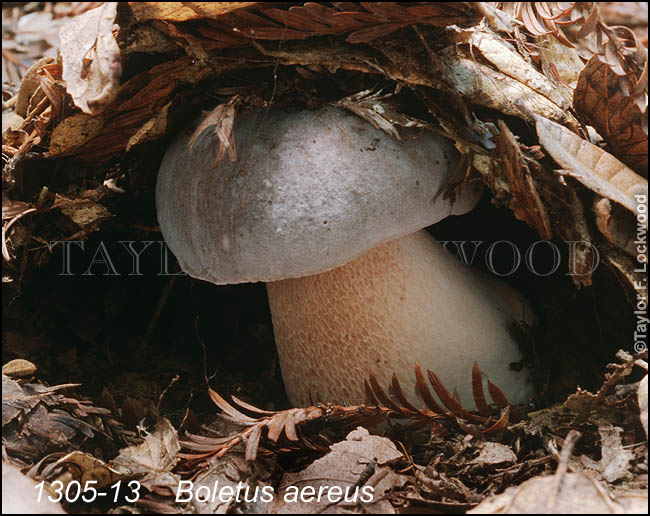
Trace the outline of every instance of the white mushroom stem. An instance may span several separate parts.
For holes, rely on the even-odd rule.
[[[451,392],[455,389],[465,407],[474,407],[471,383],[471,369],[475,360],[488,378],[508,394],[511,402],[524,402],[533,394],[526,370],[514,371],[509,364],[522,360],[522,355],[509,329],[513,321],[522,320],[531,324],[534,316],[526,301],[507,285],[495,278],[462,264],[425,231],[425,229],[380,245],[341,267],[315,275],[266,283],[283,377],[290,401],[298,407],[317,401],[357,404],[364,401],[363,381],[373,371],[382,386],[388,386],[394,371],[406,395],[416,404],[414,369],[415,362],[437,374]]]

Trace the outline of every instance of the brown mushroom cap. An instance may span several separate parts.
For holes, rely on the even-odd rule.
[[[237,116],[235,124],[235,140],[240,154],[234,163],[225,159],[215,168],[218,146],[211,131],[204,132],[189,151],[193,126],[184,131],[169,148],[161,165],[156,192],[158,217],[165,240],[185,271],[192,276],[218,284],[279,280],[315,274],[343,265],[379,244],[416,231],[449,215],[468,212],[478,200],[480,188],[466,188],[462,197],[453,204],[442,198],[441,189],[457,164],[458,154],[446,138],[427,133],[416,139],[396,140],[356,116],[338,108],[326,107],[319,110],[288,113],[278,109],[268,111],[256,110]]]

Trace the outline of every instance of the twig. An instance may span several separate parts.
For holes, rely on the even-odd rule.
[[[11,260],[6,243],[6,235],[8,231],[15,222],[24,216],[30,213],[37,211],[36,208],[31,208],[17,215],[8,222],[6,226],[3,226],[2,231],[2,253],[3,257],[6,262],[10,262]]]
[[[172,290],[177,276],[173,275],[163,291],[160,298],[143,339],[142,343],[136,355],[137,358],[141,357],[147,348],[157,324],[163,309]]]
[[[561,489],[561,484],[567,472],[569,465],[569,460],[576,442],[581,438],[582,434],[576,430],[571,430],[567,436],[559,456],[559,461],[554,480],[554,485],[547,504],[547,513],[555,513],[555,508],[558,491]]]

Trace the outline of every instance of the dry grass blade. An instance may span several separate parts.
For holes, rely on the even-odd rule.
[[[223,444],[231,441],[233,438],[232,436],[224,437],[218,437],[204,436],[187,432],[186,431],[186,436],[192,439],[192,443],[198,446],[212,444],[210,445],[219,444]]]
[[[393,373],[392,378],[391,385],[395,396],[400,404],[408,410],[413,412],[417,412],[416,408],[408,402],[395,373]]]
[[[503,431],[507,426],[509,420],[510,410],[509,406],[502,410],[501,414],[498,420],[494,424],[483,431],[484,435],[491,435]]]
[[[521,2],[521,14],[525,27],[533,34],[537,36],[542,36],[553,32],[547,28],[537,17],[537,13],[532,2]]]
[[[310,37],[309,33],[282,27],[247,27],[242,29],[241,30],[241,34],[252,39],[271,40],[302,40]]]
[[[268,428],[267,438],[272,442],[276,443],[282,434],[286,424],[287,412],[281,412],[271,417],[267,424]]]
[[[217,455],[213,447],[212,451],[205,453],[198,454],[190,453],[184,453],[180,452],[176,454],[176,457],[190,461],[199,461],[213,457]],[[218,450],[226,450],[226,451],[230,449],[230,447],[223,447]],[[181,445],[185,446],[188,444],[184,441]]]
[[[468,421],[479,422],[483,422],[485,418],[478,417],[472,414],[463,408],[462,404],[453,396],[449,392],[436,374],[429,370],[427,370],[428,378],[436,393],[445,406],[456,416],[461,416]]]
[[[259,425],[254,427],[252,431],[246,440],[245,457],[247,461],[253,461],[256,459],[259,446],[260,439],[262,434],[262,426]]]
[[[312,19],[307,15],[303,14],[299,11],[294,9],[290,9],[287,11],[280,9],[275,8],[265,10],[264,14],[289,27],[309,32],[320,35],[325,34],[331,31],[330,27]]]
[[[390,408],[396,412],[401,412],[402,410],[399,406],[395,404],[382,388],[379,384],[374,374],[370,372],[369,379],[369,383],[373,393],[374,397],[379,400],[380,404],[382,404]]]
[[[247,403],[233,395],[231,395],[231,398],[235,404],[244,409],[256,414],[263,415],[273,415],[277,414],[277,411],[271,411],[260,409],[248,403]]]
[[[480,414],[485,417],[489,417],[491,412],[485,398],[482,382],[482,375],[477,362],[474,362],[472,369],[472,386],[474,399]]]
[[[589,14],[582,27],[578,32],[576,36],[580,39],[584,38],[596,30],[599,19],[600,19],[599,12],[597,5],[596,4]]]
[[[296,410],[291,410],[287,415],[287,416],[284,428],[284,432],[288,440],[293,441],[298,441],[299,439],[296,429],[296,424],[297,416],[300,411],[300,409]]]
[[[494,384],[488,380],[487,385],[490,396],[495,403],[500,409],[504,409],[510,406],[510,404],[507,398],[501,389]]]
[[[365,400],[364,403],[371,405],[379,406],[380,402],[375,395],[367,378],[364,381]]]
[[[439,414],[446,413],[435,400],[429,390],[423,372],[419,363],[416,363],[415,367],[416,385],[416,391],[425,405],[431,410]]]
[[[347,42],[353,44],[365,43],[387,35],[406,26],[408,23],[398,22],[390,23],[368,27],[356,31],[349,35],[346,39]]]
[[[210,388],[209,387],[208,392],[210,397],[215,404],[226,414],[231,417],[234,421],[239,422],[243,425],[250,425],[254,424],[258,422],[256,419],[249,417],[238,411],[233,407],[215,391]]]
[[[619,77],[634,80],[642,75],[647,62],[647,49],[637,39],[632,30],[627,27],[609,27],[601,18],[599,2],[560,3],[552,2],[518,2],[520,15],[526,29],[536,37],[551,33],[563,44],[570,47],[578,47],[583,57],[588,58],[595,54],[604,63],[608,65],[609,69]],[[647,82],[641,92],[635,91],[634,96],[640,105],[647,105]],[[563,26],[577,25],[579,30],[565,33]],[[624,82],[619,85],[620,92],[627,96],[627,88]]]

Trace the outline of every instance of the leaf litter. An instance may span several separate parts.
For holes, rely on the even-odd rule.
[[[618,272],[627,295],[639,293],[630,246],[631,197],[647,188],[647,62],[639,38],[605,21],[605,9],[593,4],[517,3],[500,9],[458,4],[341,3],[267,7],[256,3],[169,6],[165,3],[147,2],[119,6],[105,4],[78,16],[63,29],[59,56],[16,43],[3,50],[3,75],[15,84],[3,90],[3,282],[19,286],[34,266],[45,267],[52,251],[37,241],[89,239],[120,221],[130,197],[148,180],[133,164],[147,163],[147,152],[175,131],[185,112],[209,111],[200,132],[213,127],[222,142],[220,158],[237,156],[232,131],[238,110],[252,106],[337,103],[396,136],[408,130],[435,130],[452,138],[500,202],[543,237],[599,243],[605,262]],[[100,408],[73,393],[72,381],[50,388],[39,379],[42,362],[51,371],[53,359],[73,364],[88,359],[73,347],[58,357],[40,358],[37,366],[10,368],[16,379],[3,379],[3,436],[9,457],[31,475],[52,480],[67,472],[80,471],[88,478],[139,479],[147,489],[137,511],[174,512],[173,489],[187,477],[211,486],[216,478],[229,485],[272,486],[283,492],[299,484],[374,485],[381,494],[373,512],[418,509],[466,511],[487,498],[477,509],[571,511],[573,500],[592,500],[594,512],[635,511],[648,500],[642,491],[647,474],[647,380],[623,384],[635,367],[647,368],[647,355],[622,357],[595,393],[579,389],[564,403],[526,415],[526,409],[511,406],[490,386],[491,408],[481,387],[474,389],[480,416],[463,409],[432,373],[417,372],[424,409],[407,405],[398,384],[380,387],[371,375],[368,380],[369,404],[359,407],[320,406],[264,411],[236,397],[232,405],[214,391],[213,399],[230,420],[219,437],[201,435],[196,413],[186,408],[172,426],[158,411],[168,387],[157,389],[154,401],[122,394],[117,383],[102,392]],[[297,508],[276,497],[267,505],[191,503],[196,512],[240,509],[284,512]],[[577,49],[565,68],[536,45],[544,38]],[[75,336],[92,341],[104,331],[89,320],[76,323]],[[41,165],[63,163],[62,171],[31,187]],[[354,427],[382,420],[388,440]],[[39,16],[54,21],[76,14],[62,5]],[[594,146],[583,126],[592,124],[608,146],[604,149]],[[360,512],[363,506],[324,503],[319,509]],[[12,28],[16,41],[27,42],[26,20]],[[38,40],[57,44],[45,24],[35,31]],[[578,252],[578,266],[589,269],[589,246]],[[155,224],[138,218],[131,225],[155,234]],[[105,440],[103,458],[87,444],[98,437]],[[3,333],[3,345],[21,354],[12,334]],[[519,122],[538,125],[539,143],[521,126]],[[455,111],[431,93],[435,89],[453,100]],[[574,281],[581,287],[601,280],[588,275]],[[633,137],[622,137],[613,127],[631,128]],[[582,435],[577,441],[567,428],[576,426]],[[110,313],[115,293],[107,296],[106,313]],[[587,200],[574,179],[594,195]],[[244,81],[237,75],[244,72],[258,79]],[[579,59],[591,59],[579,70]]]

